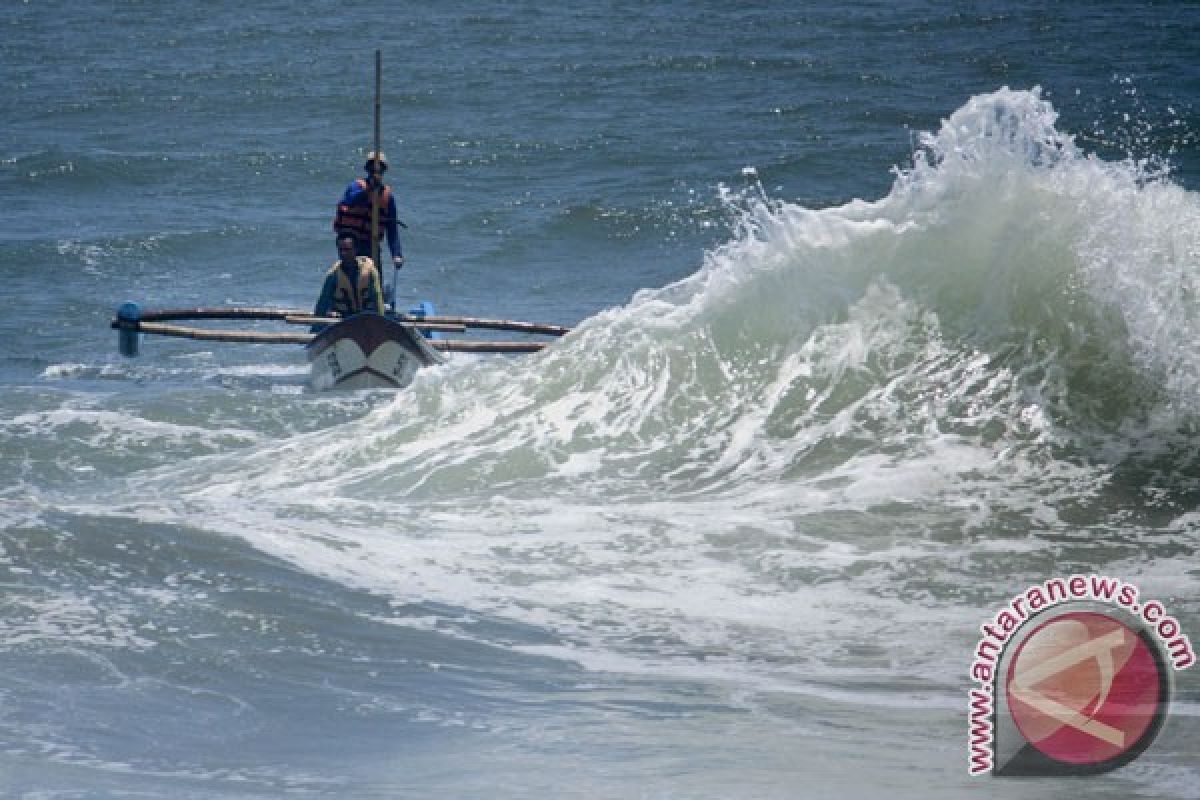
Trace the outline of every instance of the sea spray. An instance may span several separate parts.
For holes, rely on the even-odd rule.
[[[376,30],[398,71],[385,84],[385,131],[406,233],[402,292],[451,312],[559,321],[578,330],[531,358],[455,358],[402,392],[309,392],[299,348],[147,340],[136,363],[119,359],[108,322],[118,304],[308,306],[333,255],[328,222],[337,193],[360,167],[370,115],[361,90],[370,66],[309,13],[226,4],[161,3],[160,13],[54,2],[13,4],[3,45],[10,112],[0,176],[11,224],[0,249],[9,291],[0,404],[0,567],[10,644],[0,650],[0,795],[217,798],[454,796],[683,797],[964,796],[962,680],[982,619],[1021,588],[1064,573],[1120,575],[1166,601],[1188,631],[1197,630],[1195,453],[1182,307],[1156,280],[1186,281],[1197,151],[1161,123],[1194,121],[1194,42],[1181,4],[1105,9],[1094,3],[1025,4],[931,15],[929,3],[820,9],[796,3],[631,5],[617,36],[610,13],[563,4],[423,4],[382,27],[367,7],[338,6],[342,28]],[[1196,681],[1183,683],[1160,747],[1088,791],[1098,797],[1195,795]],[[904,194],[921,128],[946,156],[925,149],[927,181]],[[722,195],[713,185],[743,185],[752,164],[764,186]],[[1040,80],[1044,92],[972,93]],[[1179,171],[1164,177],[1141,159],[1170,157]],[[1172,241],[1150,271],[1142,252]]]
[[[292,494],[302,506],[332,495],[427,502],[478,495],[592,497],[597,503],[656,494],[678,497],[790,482],[837,469],[871,480],[867,459],[886,454],[898,465],[948,436],[995,458],[1051,463],[1064,445],[1086,464],[1085,443],[1175,401],[1194,364],[1192,304],[1160,300],[1164,280],[1195,280],[1186,260],[1197,207],[1191,194],[1140,175],[1135,164],[1105,162],[1081,153],[1038,92],[1001,91],[973,98],[931,134],[885,198],[814,211],[770,198],[757,190],[729,198],[739,234],[707,255],[698,272],[664,289],[644,289],[628,304],[594,316],[544,354],[523,360],[459,361],[447,369],[423,373],[416,386],[365,416],[231,456],[238,469],[225,471],[235,496]],[[200,459],[163,470],[155,481],[182,495],[215,495],[214,470]],[[1150,247],[1150,208],[1170,211],[1177,243]],[[1156,302],[1161,311],[1150,323],[1138,312]]]
[[[866,654],[902,647],[903,630],[881,634],[873,619],[905,615],[887,597],[925,597],[923,614],[954,615],[940,604],[968,582],[981,586],[998,579],[986,561],[953,546],[964,541],[1039,565],[1029,526],[1060,533],[1081,519],[1102,520],[1112,511],[1098,499],[1112,480],[1112,466],[1083,444],[1160,402],[1166,387],[1143,360],[1121,312],[1134,297],[1096,295],[1090,254],[1102,237],[1092,210],[1118,188],[1138,198],[1171,196],[1190,209],[1191,195],[1138,179],[1134,168],[1086,157],[1054,128],[1053,110],[1034,92],[1001,92],[975,98],[952,116],[883,199],[815,211],[753,192],[732,198],[738,234],[708,254],[695,274],[588,319],[546,352],[526,359],[457,359],[446,368],[423,371],[409,391],[364,402],[308,398],[348,414],[317,427],[139,472],[89,510],[235,537],[306,572],[403,602],[438,602],[552,631],[556,656],[658,671],[680,658],[702,673],[796,679],[795,670],[839,671],[848,645]],[[473,624],[444,622],[463,636],[489,638]]]

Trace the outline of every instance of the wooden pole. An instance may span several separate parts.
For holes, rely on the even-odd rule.
[[[554,325],[510,320],[477,318],[471,317],[431,315],[423,318],[417,317],[410,317],[401,315],[401,321],[413,323],[426,322],[436,323],[459,324],[469,328],[500,330],[525,333],[561,336],[570,332],[571,328]]]
[[[380,207],[383,191],[382,166],[380,162],[381,146],[381,50],[377,49],[375,55],[374,131],[373,136],[375,158],[372,163],[370,192],[371,202],[371,257],[381,277],[383,273],[380,258],[381,250],[379,234],[380,216]]]
[[[466,331],[466,325],[435,322],[407,321],[402,324],[421,330],[456,333],[462,333]],[[339,317],[320,317],[308,315],[287,316],[284,320],[287,324],[308,325],[331,325],[344,321]]]
[[[186,320],[274,320],[297,324],[320,324],[326,320],[310,320],[311,314],[309,310],[280,308],[248,307],[206,307],[148,310],[140,312],[140,321],[149,323]],[[396,315],[399,321],[424,329],[458,332],[465,328],[500,330],[523,333],[561,336],[569,332],[570,328],[554,325],[511,320],[478,318],[473,317],[432,315],[423,318],[407,315]],[[112,321],[112,328],[132,328],[132,323],[124,322],[118,317]]]
[[[547,346],[547,342],[527,341],[511,341],[507,342],[495,341],[455,340],[435,340],[427,342],[432,348],[445,352],[488,353],[523,353],[538,352]]]
[[[222,330],[197,328],[150,322],[140,322],[135,329],[141,333],[209,341],[270,344],[306,344],[314,338],[314,334],[302,333],[280,333]]]
[[[158,322],[194,319],[250,320],[285,320],[291,316],[307,314],[310,310],[296,309],[283,309],[256,307],[201,307],[197,308],[163,309],[142,311],[140,317],[142,322]],[[119,327],[114,319],[114,327]]]
[[[141,333],[197,340],[239,343],[274,344],[307,344],[315,338],[315,334],[303,333],[279,333],[206,329],[151,322],[138,322],[133,329]],[[435,349],[447,352],[486,353],[527,353],[540,351],[547,346],[547,342],[516,341],[433,340],[427,343]],[[115,321],[112,327],[119,327]]]

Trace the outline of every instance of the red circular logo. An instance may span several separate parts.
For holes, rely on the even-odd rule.
[[[1024,739],[1048,757],[1063,764],[1098,766],[1135,757],[1151,742],[1161,724],[1166,697],[1164,667],[1142,636],[1119,620],[1101,613],[1081,611],[1063,614],[1037,627],[1020,645],[1009,666],[1005,687],[1011,716]]]

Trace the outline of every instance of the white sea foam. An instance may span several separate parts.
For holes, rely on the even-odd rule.
[[[49,410],[23,413],[0,421],[0,434],[16,437],[40,437],[47,440],[68,436],[93,448],[99,449],[117,445],[128,448],[142,446],[150,443],[162,445],[184,441],[194,441],[209,446],[232,443],[249,444],[260,440],[261,436],[255,431],[236,428],[218,429],[169,421],[149,419],[111,410],[62,407]]]
[[[946,684],[958,650],[921,654],[906,645],[915,630],[935,619],[944,629],[974,630],[979,620],[959,601],[965,592],[1004,597],[1044,567],[1030,538],[1078,525],[1079,508],[1111,481],[1114,464],[1154,436],[1169,436],[1195,414],[1188,390],[1200,365],[1193,299],[1200,202],[1133,163],[1108,163],[1082,153],[1037,92],[1002,91],[974,98],[922,141],[922,149],[885,198],[815,211],[753,193],[730,197],[742,224],[737,238],[711,252],[693,276],[595,316],[548,351],[520,362],[467,362],[422,373],[412,388],[362,414],[316,430],[137,474],[124,507],[143,520],[187,524],[239,538],[316,574],[403,600],[432,600],[522,621],[554,632],[566,648],[623,663],[713,665],[713,674],[845,675],[847,668],[933,672]]]

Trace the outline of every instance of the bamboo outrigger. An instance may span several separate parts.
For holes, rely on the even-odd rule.
[[[424,302],[406,314],[396,312],[394,305],[385,313],[361,313],[346,317],[318,317],[305,310],[256,307],[210,307],[145,310],[132,301],[121,306],[110,326],[118,330],[119,351],[128,358],[138,355],[140,335],[147,334],[207,341],[306,345],[312,384],[318,388],[406,387],[418,368],[444,363],[443,352],[486,353],[534,353],[546,347],[545,341],[488,341],[468,339],[454,340],[438,338],[442,333],[462,333],[472,329],[495,330],[537,335],[562,336],[570,330],[561,326],[509,320],[434,315],[432,304]],[[374,149],[369,159],[370,231],[373,263],[380,265],[380,205],[383,194],[381,147],[381,108],[382,52],[375,50]],[[175,324],[184,320],[269,321],[311,326],[312,332],[300,332],[216,329]],[[398,275],[393,271],[393,291]]]
[[[410,382],[417,368],[444,363],[440,353],[455,352],[483,354],[530,353],[542,350],[549,343],[543,340],[489,340],[429,338],[446,333],[462,333],[472,329],[497,330],[556,337],[564,335],[571,329],[562,326],[512,320],[432,315],[432,305],[426,302],[408,314],[358,314],[348,318],[315,316],[302,309],[254,307],[208,307],[143,310],[133,302],[122,304],[110,326],[118,331],[119,352],[126,357],[138,356],[141,334],[233,343],[306,345],[312,367],[311,381],[316,388],[404,387]],[[201,321],[273,321],[291,325],[325,326],[321,331],[303,332],[221,329],[181,325],[176,322]]]

